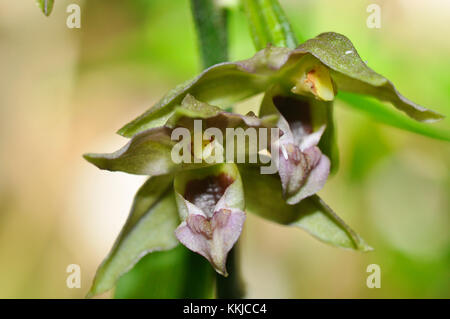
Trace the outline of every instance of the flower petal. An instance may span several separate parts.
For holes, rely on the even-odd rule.
[[[320,158],[315,166],[311,170],[306,178],[303,185],[294,193],[286,199],[287,203],[292,205],[298,203],[304,199],[315,194],[323,188],[328,178],[330,170],[330,160],[324,155],[319,154]]]
[[[198,170],[185,171],[177,176],[175,180],[175,189],[179,212],[182,222],[175,231],[176,236],[181,243],[191,250],[205,257],[219,274],[227,276],[226,265],[226,260],[228,253],[237,241],[241,233],[245,219],[242,184],[236,165],[232,164],[222,164]]]
[[[184,99],[181,106],[177,107],[168,120],[165,127],[153,128],[135,135],[126,145],[116,152],[108,154],[85,154],[84,158],[101,169],[113,171],[120,171],[128,173],[153,176],[166,174],[185,169],[202,167],[227,161],[225,149],[217,156],[213,151],[216,147],[221,148],[226,142],[227,137],[226,130],[230,128],[240,128],[245,130],[251,127],[259,128],[263,127],[268,128],[274,126],[277,120],[277,116],[269,115],[260,119],[253,115],[243,115],[225,112],[214,106],[199,101],[189,94]],[[174,161],[172,152],[178,141],[172,139],[172,134],[177,127],[187,128],[189,137],[187,161]],[[202,139],[207,128],[217,128],[223,135],[222,141],[210,141]],[[254,150],[246,144],[247,148],[234,148],[235,157],[242,153],[244,157],[253,155],[257,158],[258,149]],[[201,120],[201,131],[195,132],[195,120]],[[195,143],[194,133],[200,134],[200,143]],[[198,163],[194,158],[201,159]]]
[[[238,239],[242,230],[244,222],[246,217],[244,211],[236,210],[221,209],[213,213],[213,215],[209,220],[205,217],[201,215],[190,215],[175,231],[176,236],[181,243],[189,249],[201,255],[207,259],[218,273],[224,276],[228,276],[226,269],[226,259],[227,255]]]
[[[338,90],[370,95],[381,100],[390,102],[397,108],[416,120],[423,122],[432,122],[444,118],[441,114],[414,103],[401,95],[391,82],[387,79],[374,71],[363,62],[350,40],[343,35],[336,33],[330,32],[323,33],[316,37],[307,41],[294,50],[293,54],[310,53],[333,71],[331,75],[337,86]]]
[[[172,149],[176,142],[171,139],[171,129],[166,127],[161,127],[145,131],[133,137],[126,145],[116,152],[108,154],[101,154],[91,153],[83,155],[85,159],[99,168],[111,171],[120,171],[133,174],[148,175],[153,176],[166,174],[175,171],[181,167],[172,160],[171,153]]]
[[[280,148],[279,153],[279,163],[278,167],[285,200],[290,204],[295,204],[319,191],[324,185],[329,174],[330,168],[330,160],[322,154],[320,149],[316,146],[319,142],[329,119],[327,111],[333,105],[306,97],[299,97],[285,92],[281,89],[275,87],[266,92],[261,108],[261,114],[268,114],[275,113],[279,114],[278,125],[283,132],[278,144]],[[335,137],[328,134],[328,138]]]
[[[277,125],[285,134],[283,139],[299,146],[302,151],[305,149],[318,144],[327,126],[327,110],[333,107],[331,103],[319,101],[313,98],[299,96],[286,91],[279,87],[275,86],[267,91],[262,102],[260,112],[260,118],[272,114],[278,114],[279,118]]]
[[[319,148],[315,146],[310,147],[302,152],[295,144],[285,144],[280,147],[285,150],[280,150],[279,163],[279,173],[283,190],[284,197],[287,203],[292,205],[298,203],[303,199],[316,193],[323,187],[328,177],[330,168],[330,162],[328,158],[322,154]]]

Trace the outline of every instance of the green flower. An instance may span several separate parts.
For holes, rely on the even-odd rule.
[[[126,272],[144,255],[156,251],[172,249],[180,243],[206,258],[218,273],[227,276],[226,256],[241,234],[246,212],[251,212],[278,223],[302,228],[322,241],[336,246],[366,251],[372,249],[334,213],[316,193],[324,186],[329,174],[337,165],[337,153],[332,115],[333,101],[339,90],[372,96],[388,102],[414,119],[423,122],[431,122],[441,119],[442,115],[418,105],[403,97],[387,79],[371,70],[361,59],[352,44],[345,36],[334,33],[324,33],[292,50],[269,46],[248,60],[217,64],[207,69],[194,79],[174,89],[149,110],[119,130],[119,134],[132,139],[123,148],[112,154],[86,154],[85,158],[101,169],[151,176],[137,194],[127,222],[108,256],[99,268],[90,293],[94,295],[112,288],[119,277]],[[218,164],[207,159],[217,154],[215,146],[224,145],[230,137],[225,133],[225,141],[201,138],[201,145],[188,148],[189,162],[173,162],[172,151],[178,142],[171,137],[177,128],[185,128],[195,140],[195,120],[201,122],[202,134],[212,127],[223,133],[228,128],[280,129],[274,153],[275,140],[264,150],[247,147],[239,150],[247,156],[264,153],[266,157],[277,161],[278,174],[261,174],[262,161],[247,163],[224,163],[229,153],[225,148],[219,157],[224,160]],[[234,103],[260,93],[264,94],[258,117],[253,114],[243,115],[222,111]]]

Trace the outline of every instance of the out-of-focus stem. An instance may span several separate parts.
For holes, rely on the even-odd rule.
[[[277,0],[241,0],[245,14],[246,14],[254,44],[257,50],[261,50],[269,44],[280,47],[287,47],[292,49],[297,46],[297,39],[287,18]]]
[[[219,5],[218,1],[212,0],[191,0],[191,8],[197,32],[199,45],[203,66],[205,68],[218,63],[227,61],[228,57],[228,46],[227,23],[227,10]]]

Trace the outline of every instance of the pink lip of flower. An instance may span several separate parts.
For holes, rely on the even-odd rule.
[[[268,108],[276,109],[279,114],[279,118],[278,125],[283,133],[278,142],[279,146],[279,159],[278,170],[282,185],[283,190],[283,194],[287,203],[291,205],[299,203],[303,199],[312,195],[319,191],[325,184],[330,172],[330,161],[317,146],[326,128],[326,121],[314,128],[312,124],[312,114],[314,105],[309,104],[308,99],[299,100],[293,97],[279,95],[276,91],[267,96],[266,103],[272,104]]]
[[[189,215],[187,219],[179,225],[175,232],[176,236],[181,243],[191,250],[203,256],[210,262],[217,272],[224,276],[228,276],[226,268],[226,259],[227,255],[238,239],[242,231],[243,225],[246,217],[244,212],[236,209],[227,209],[223,208],[215,211],[210,218],[200,214],[195,214]]]
[[[301,152],[297,146],[293,145],[294,151],[288,154],[287,160],[284,156],[280,155],[279,173],[281,180],[285,197],[288,204],[295,204],[299,202],[303,199],[316,193],[323,187],[328,177],[330,168],[330,162],[328,158],[322,154],[319,148],[315,146],[310,147],[303,152]]]
[[[226,268],[226,261],[227,255],[238,239],[242,231],[243,225],[246,218],[244,211],[234,206],[231,200],[233,196],[233,188],[237,187],[241,187],[240,180],[237,180],[224,173],[220,173],[219,175],[211,176],[201,179],[194,179],[187,182],[185,188],[185,192],[183,196],[177,193],[178,199],[186,209],[187,215],[175,231],[175,235],[180,242],[189,249],[201,255],[207,259],[218,273],[224,276],[228,275]]]
[[[285,144],[280,147],[288,149],[284,155],[280,149],[279,164],[279,173],[282,184],[284,195],[288,204],[295,204],[299,202],[303,199],[316,193],[323,187],[328,177],[330,169],[330,162],[328,158],[321,153],[320,149],[316,146],[312,146],[302,151],[296,144]]]

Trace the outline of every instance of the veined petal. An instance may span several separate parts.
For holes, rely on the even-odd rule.
[[[219,274],[227,276],[226,263],[227,255],[238,239],[241,233],[245,219],[242,184],[236,165],[232,164],[222,164],[199,170],[183,172],[175,178],[175,188],[180,217],[182,222],[175,231],[176,236],[181,243],[191,250],[205,257]]]

